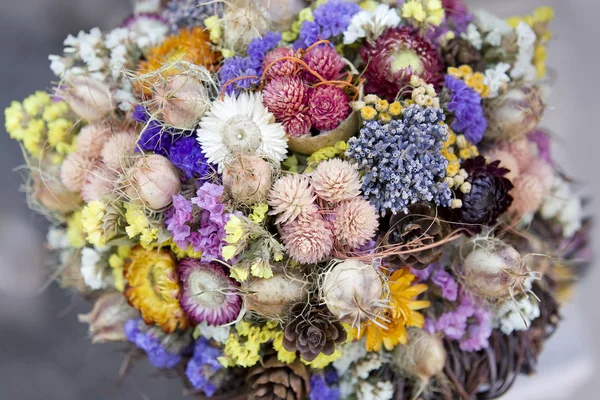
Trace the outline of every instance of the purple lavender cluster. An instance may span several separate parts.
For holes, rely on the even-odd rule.
[[[175,33],[181,28],[200,26],[204,26],[204,20],[209,17],[216,15],[220,17],[223,13],[223,2],[212,2],[205,0],[170,0],[167,4],[162,16],[168,21],[171,31]]]
[[[428,280],[440,289],[443,299],[456,303],[456,308],[450,311],[446,311],[436,318],[426,318],[425,329],[428,333],[433,334],[437,332],[443,332],[446,337],[459,341],[460,349],[467,352],[478,351],[489,347],[489,338],[492,333],[492,314],[485,305],[483,301],[470,294],[458,285],[454,278],[438,264],[433,264],[424,270],[414,270],[410,271],[421,281]]]
[[[455,132],[464,134],[466,139],[475,145],[480,142],[487,128],[488,123],[484,113],[481,96],[460,79],[447,75],[445,81],[447,87],[450,93],[450,100],[446,107],[455,116],[451,126]]]
[[[260,78],[262,74],[262,63],[267,53],[278,45],[281,40],[281,33],[273,32],[269,32],[262,38],[257,38],[252,41],[248,47],[247,57],[238,56],[227,59],[219,70],[219,74],[220,84],[223,85],[229,81],[240,77],[251,76],[255,76],[259,78],[247,78],[238,80],[228,85],[225,92],[229,95],[237,94],[241,91],[249,89],[260,84]]]
[[[432,201],[441,206],[449,206],[452,199],[452,192],[443,181],[446,174],[447,159],[440,153],[447,138],[447,128],[440,124],[446,117],[440,108],[425,108],[418,105],[410,105],[403,110],[403,120],[393,120],[387,124],[377,121],[367,121],[360,131],[360,135],[349,140],[346,156],[356,161],[358,165],[365,173],[363,184],[363,194],[384,215],[388,209],[395,214],[400,211],[407,211],[407,206],[418,201]]]
[[[342,34],[347,28],[353,16],[362,10],[357,4],[342,0],[331,0],[315,8],[313,12],[314,21],[304,21],[301,26],[298,38],[293,45],[294,49],[307,48],[319,40],[326,40]]]
[[[157,368],[162,368],[171,369],[177,366],[181,360],[181,356],[170,352],[162,346],[158,338],[151,333],[140,330],[140,325],[144,324],[143,320],[139,319],[133,319],[135,320],[130,320],[125,323],[125,333],[128,340],[133,343],[139,348],[145,351],[151,364]]]
[[[218,362],[217,358],[221,356],[221,352],[218,348],[211,346],[208,340],[204,338],[199,338],[195,343],[193,357],[188,363],[186,369],[186,375],[195,388],[202,391],[208,397],[212,397],[217,389],[216,385],[211,380],[215,373],[221,369],[222,365]]]
[[[133,115],[133,119],[138,122],[144,124],[138,143],[136,151],[153,152],[169,158],[172,163],[181,171],[183,178],[188,179],[196,178],[205,179],[216,169],[208,163],[202,151],[201,145],[194,137],[188,136],[191,132],[168,128],[152,117],[143,106],[139,105],[135,109]]]
[[[226,233],[224,228],[229,218],[229,213],[225,213],[225,205],[220,201],[224,188],[206,181],[197,191],[197,196],[189,200],[180,194],[173,196],[173,205],[165,214],[165,224],[168,231],[172,234],[174,242],[182,249],[187,249],[191,246],[196,252],[202,252],[202,260],[209,261],[221,258],[222,249]]]

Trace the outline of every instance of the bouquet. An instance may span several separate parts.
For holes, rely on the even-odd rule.
[[[39,91],[6,109],[6,131],[22,145],[28,168],[26,184],[29,204],[52,221],[46,244],[53,253],[53,277],[66,289],[77,291],[94,304],[89,314],[79,316],[94,343],[121,341],[130,345],[129,360],[143,356],[157,369],[178,371],[189,391],[200,398],[233,399],[492,399],[505,394],[520,373],[534,373],[541,348],[560,323],[560,308],[589,261],[588,242],[589,223],[572,183],[552,161],[550,131],[537,127],[545,109],[546,53],[553,10],[544,6],[525,16],[502,19],[483,11],[469,11],[461,0],[349,1],[262,1],[139,0],[132,15],[118,28],[105,33],[96,28],[65,39],[63,54],[49,56],[56,78],[51,93]]]

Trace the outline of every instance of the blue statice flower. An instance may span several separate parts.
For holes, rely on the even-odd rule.
[[[269,32],[261,38],[255,38],[248,47],[248,55],[245,57],[237,56],[226,59],[219,71],[219,79],[221,86],[227,82],[236,78],[246,76],[255,76],[260,77],[262,74],[262,63],[267,53],[271,50],[276,47],[281,40],[281,33]],[[229,95],[237,94],[241,91],[249,89],[260,84],[260,78],[244,78],[236,81],[228,85],[225,92]]]
[[[214,15],[221,17],[223,12],[223,3],[219,2],[209,2],[206,0],[170,0],[167,5],[163,13],[163,18],[167,20],[172,32],[176,32],[181,28],[199,26],[204,26],[205,19]]]
[[[143,105],[137,105],[134,110],[132,117],[135,121],[143,124],[143,129],[137,143],[136,151],[150,151],[163,156],[168,157],[169,150],[171,146],[181,132],[181,131],[176,130],[165,127],[161,122],[152,117]]]
[[[135,319],[125,322],[125,333],[128,340],[133,343],[139,348],[145,351],[151,364],[157,368],[162,368],[171,369],[177,366],[181,360],[181,356],[168,351],[161,343],[158,337],[157,337],[150,331],[144,331],[140,329],[140,326],[145,325],[142,319]]]
[[[445,83],[450,93],[450,100],[446,106],[447,110],[455,116],[451,126],[455,132],[464,134],[465,138],[472,143],[476,144],[480,142],[487,128],[488,123],[484,115],[481,96],[460,79],[454,77],[446,74]]]
[[[403,109],[403,120],[393,120],[387,124],[377,121],[367,121],[360,131],[360,135],[349,140],[346,155],[357,162],[358,166],[365,172],[363,183],[363,193],[383,216],[388,209],[395,214],[400,211],[407,212],[407,206],[420,201],[433,202],[438,205],[446,207],[450,205],[452,198],[452,191],[443,180],[446,175],[447,159],[440,153],[449,134],[446,126],[439,123],[446,119],[442,109],[430,107],[427,108],[414,104]]]
[[[315,8],[313,12],[314,21],[304,21],[301,26],[298,39],[293,44],[294,49],[307,48],[319,40],[327,40],[336,36],[343,34],[346,30],[353,16],[362,10],[359,5],[345,0],[331,0]]]
[[[194,137],[181,137],[174,142],[170,147],[168,157],[173,164],[182,171],[182,174],[189,179],[196,178],[205,179],[209,177],[216,169],[209,164],[202,151],[201,145],[199,143]]]
[[[340,391],[337,385],[337,375],[334,369],[329,369],[323,374],[315,374],[311,376],[310,383],[310,387],[309,400],[320,400],[324,399],[331,400],[338,400],[342,397]],[[332,379],[334,375],[335,379]]]
[[[208,397],[212,397],[217,389],[216,385],[211,379],[223,366],[218,362],[217,358],[221,356],[221,352],[217,347],[212,347],[207,339],[200,337],[195,343],[193,357],[188,363],[186,369],[186,375],[195,388],[202,391]]]

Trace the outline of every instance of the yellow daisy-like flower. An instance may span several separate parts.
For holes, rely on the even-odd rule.
[[[392,116],[396,117],[401,115],[402,113],[402,106],[400,102],[396,101],[391,104],[389,108],[389,112]]]
[[[405,267],[398,270],[393,273],[388,283],[390,298],[390,309],[388,310],[375,321],[369,322],[365,329],[361,330],[360,336],[366,335],[366,347],[368,351],[380,351],[382,346],[389,351],[399,344],[406,344],[408,339],[408,335],[406,327],[415,327],[422,328],[425,322],[424,316],[417,311],[426,308],[430,306],[430,302],[426,301],[415,300],[418,296],[427,290],[427,285],[423,284],[412,284],[416,277],[410,273],[410,269]]]
[[[365,106],[367,107],[363,107],[360,111],[362,119],[369,121],[373,119],[377,114],[376,110],[373,107],[369,106]]]
[[[145,323],[158,325],[167,333],[171,333],[178,329],[186,329],[189,325],[189,321],[180,306],[178,299],[180,289],[176,269],[176,262],[172,254],[166,250],[147,250],[141,247],[137,247],[132,250],[129,263],[125,265],[125,278],[128,284],[125,294],[131,305],[140,311]]]

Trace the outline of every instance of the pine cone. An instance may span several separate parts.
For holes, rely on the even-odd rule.
[[[484,71],[484,62],[481,58],[481,54],[468,40],[461,38],[455,38],[449,42],[444,50],[444,60],[449,67],[458,67],[462,65],[468,65],[475,71]]]
[[[298,304],[292,308],[290,315],[290,320],[285,329],[283,345],[287,351],[299,351],[302,358],[306,361],[312,361],[321,353],[327,355],[331,355],[335,350],[335,344],[345,342],[347,337],[347,333],[339,321],[335,320],[326,307],[327,306],[311,306],[310,308],[305,304]]]
[[[278,361],[276,355],[271,355],[264,358],[262,365],[257,365],[251,369],[246,379],[248,383],[249,389],[248,400],[303,400],[308,398],[310,378],[307,367],[298,359],[294,363],[286,364]]]
[[[399,213],[392,216],[390,220],[390,229],[384,240],[384,245],[388,246],[402,244],[406,245],[402,250],[408,250],[420,248],[438,242],[447,236],[450,230],[449,225],[439,219],[434,208],[427,204],[423,203],[418,203],[408,206],[409,213],[405,214]],[[409,266],[419,269],[423,269],[433,263],[438,261],[441,256],[443,250],[443,246],[438,246],[407,254],[401,254],[388,257],[386,260],[395,266]]]

